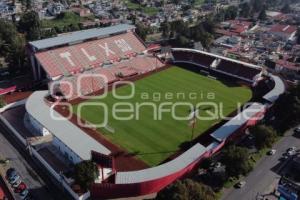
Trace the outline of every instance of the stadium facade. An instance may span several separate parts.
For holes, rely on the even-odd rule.
[[[226,143],[245,131],[248,127],[257,123],[264,115],[281,94],[286,90],[283,81],[276,76],[265,72],[261,67],[219,56],[205,52],[191,49],[175,48],[171,49],[171,58],[169,62],[193,65],[196,70],[230,77],[237,81],[243,81],[255,87],[258,82],[267,79],[273,86],[262,96],[261,101],[253,103],[214,131],[209,134],[210,142],[204,145],[198,142],[180,155],[169,161],[157,166],[144,169],[128,171],[118,171],[115,166],[114,159],[109,148],[89,135],[82,129],[64,117],[63,113],[53,108],[57,102],[75,102],[84,95],[90,95],[101,94],[105,84],[109,84],[124,80],[130,80],[136,77],[144,77],[158,70],[162,70],[167,66],[161,59],[152,53],[135,33],[135,27],[130,25],[119,25],[111,27],[81,31],[39,41],[30,42],[28,48],[35,80],[46,79],[53,91],[36,91],[27,99],[26,106],[27,113],[25,123],[28,128],[36,130],[38,136],[44,137],[51,135],[53,143],[64,157],[74,164],[91,159],[98,163],[100,175],[96,182],[92,185],[88,194],[77,198],[82,199],[90,196],[94,199],[105,199],[140,196],[156,193],[168,185],[195,169],[203,159],[211,156],[222,148]],[[67,181],[67,177],[59,180],[66,182],[65,187],[71,187],[73,181]],[[81,80],[78,86],[78,80],[81,74],[85,74],[85,80]],[[55,177],[64,176],[52,169],[52,174],[57,173]],[[93,75],[98,74],[105,76],[105,80]]]

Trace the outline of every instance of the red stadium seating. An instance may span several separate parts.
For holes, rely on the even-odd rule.
[[[38,61],[43,67],[50,78],[55,78],[59,76],[59,81],[55,81],[54,84],[58,84],[59,93],[61,93],[67,100],[71,100],[94,93],[101,90],[105,86],[124,78],[130,77],[136,75],[146,73],[164,66],[164,64],[156,57],[143,55],[146,48],[142,41],[131,31],[124,33],[104,38],[81,43],[36,53],[35,55]]]
[[[64,96],[67,100],[72,100],[78,97],[89,95],[98,91],[102,89],[106,85],[110,84],[117,81],[121,78],[124,78],[148,72],[164,66],[164,65],[160,60],[155,57],[142,55],[142,56],[133,57],[130,59],[117,63],[111,65],[106,67],[98,67],[82,72],[77,73],[70,77],[66,77],[61,80],[60,89],[60,91]],[[119,75],[121,72],[121,77]],[[99,77],[96,75],[101,75]]]
[[[231,61],[223,59],[221,59],[221,61],[218,65],[216,69],[217,70],[245,79],[249,80],[253,80],[253,77],[258,74],[261,70],[257,68],[253,68],[245,65],[241,63]],[[213,61],[217,58],[212,56],[200,53],[184,51],[173,51],[172,53],[175,60],[178,61],[184,61],[196,63],[203,66],[207,68],[209,68],[213,62]]]
[[[222,60],[220,64],[217,67],[217,69],[234,75],[245,78],[249,80],[253,80],[253,77],[259,73],[260,71],[261,70],[249,67],[244,66],[243,64],[235,63],[226,60]]]
[[[87,68],[92,67],[99,66],[106,61],[109,61],[113,63],[120,62],[123,57],[133,56],[137,53],[140,53],[146,50],[146,48],[136,36],[132,32],[128,32],[123,34],[113,36],[106,38],[91,41],[83,43],[46,51],[35,54],[38,60],[45,70],[50,77],[54,77],[62,75],[73,74],[79,71],[83,71]]]
[[[210,56],[198,53],[194,53],[181,51],[174,51],[173,54],[174,58],[179,61],[188,61],[197,63],[202,65],[206,67],[209,67],[211,65],[215,58]]]

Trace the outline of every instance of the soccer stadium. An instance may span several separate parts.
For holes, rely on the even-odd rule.
[[[75,194],[71,187],[74,183],[71,178],[61,178],[65,172],[56,170],[47,165],[51,174],[62,183],[75,199],[105,199],[142,196],[156,193],[178,179],[186,175],[198,166],[204,158],[208,158],[217,152],[227,143],[244,133],[247,128],[257,123],[285,90],[284,84],[279,77],[269,73],[261,67],[205,52],[192,49],[162,47],[158,45],[147,45],[136,35],[134,26],[124,24],[103,28],[89,29],[29,43],[28,50],[35,79],[47,82],[49,90],[34,92],[26,101],[26,127],[37,130],[41,138],[51,135],[51,144],[72,164],[91,159],[97,163],[100,175],[92,186],[88,194]],[[115,113],[116,105],[119,105],[119,112]],[[217,109],[218,115],[214,115]]]

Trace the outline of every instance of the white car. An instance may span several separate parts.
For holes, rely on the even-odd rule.
[[[287,151],[296,151],[296,147],[291,147],[290,149],[289,147]]]
[[[270,155],[274,155],[276,152],[276,150],[274,149],[271,150],[267,153]]]
[[[245,181],[241,181],[237,183],[236,186],[237,188],[241,188],[245,186],[246,182]]]
[[[14,183],[12,185],[13,188],[17,188],[22,182],[22,181],[23,180],[19,179]]]
[[[292,156],[296,154],[296,151],[292,150],[288,151],[287,154],[288,156]]]

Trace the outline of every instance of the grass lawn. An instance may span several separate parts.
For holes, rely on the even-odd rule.
[[[85,17],[81,17],[78,15],[72,12],[65,12],[58,17],[54,19],[50,20],[42,20],[41,22],[41,26],[44,28],[52,28],[56,27],[60,28],[64,28],[64,27],[73,25],[78,26],[78,24],[82,22],[91,20],[92,21],[94,20],[94,16]]]
[[[195,0],[194,5],[202,5],[205,1],[206,0]]]
[[[175,120],[169,111],[162,114],[162,120],[154,120],[154,109],[152,106],[142,105],[139,109],[135,106],[144,102],[150,102],[157,106],[165,102],[169,102],[173,104],[177,102],[188,102],[194,105],[201,102],[207,102],[223,103],[222,110],[225,116],[234,111],[237,107],[237,103],[244,103],[250,100],[252,93],[249,88],[238,86],[226,85],[220,81],[211,79],[187,70],[175,66],[135,82],[135,93],[133,97],[126,100],[122,100],[114,98],[111,91],[104,99],[93,99],[85,102],[99,102],[104,103],[109,107],[108,121],[108,125],[114,129],[114,134],[103,128],[99,129],[107,139],[135,154],[141,159],[151,166],[157,165],[180,148],[181,143],[188,142],[191,138],[191,128],[188,124],[188,120]],[[139,119],[136,119],[136,114],[134,114],[134,119],[127,121],[122,121],[114,119],[111,111],[113,106],[118,102],[126,102],[134,104],[134,111],[139,110]],[[103,108],[99,106],[84,106],[80,115],[78,113],[78,105],[73,105],[73,112],[77,114],[82,118],[94,124],[103,122]],[[199,135],[221,120],[222,119],[215,119],[213,120],[197,120],[195,128],[195,137]],[[174,109],[175,114],[182,117],[190,115],[190,107],[180,105]],[[116,93],[120,95],[127,95],[131,93],[132,88],[129,86],[124,86],[116,89]],[[213,111],[211,106],[199,106],[200,116],[208,116],[207,111]],[[129,116],[131,113],[119,113],[118,116]],[[164,106],[165,109],[171,109],[172,105]],[[161,96],[160,100],[157,98],[159,93]],[[125,105],[121,108],[128,109]]]
[[[137,3],[133,2],[130,0],[125,0],[125,5],[129,8],[127,9],[135,10],[139,10],[144,13],[148,14],[149,16],[153,16],[157,14],[158,10],[159,12],[158,8],[154,7],[149,7],[143,6]]]

